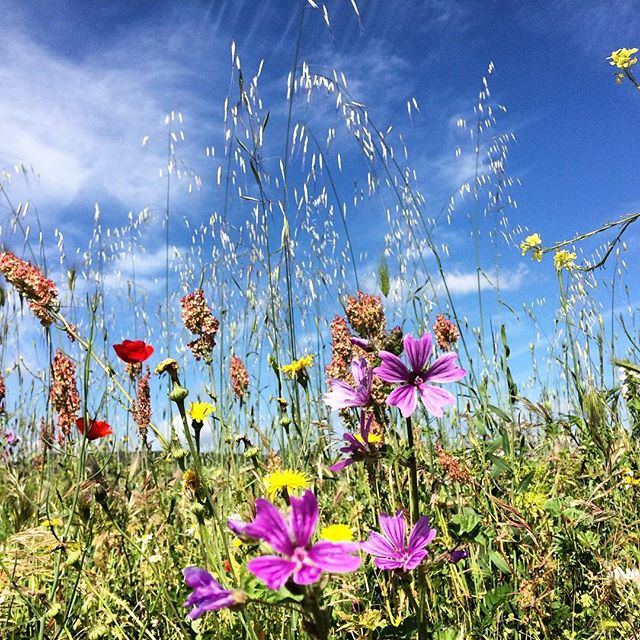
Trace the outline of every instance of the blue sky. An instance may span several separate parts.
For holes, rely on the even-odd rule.
[[[41,217],[47,242],[55,245],[54,228],[62,230],[69,255],[85,249],[90,235],[95,203],[99,203],[105,226],[125,225],[128,214],[149,207],[151,217],[162,215],[166,182],[158,173],[166,162],[166,114],[172,110],[183,113],[185,138],[176,152],[186,168],[202,178],[202,188],[188,194],[188,177],[174,186],[171,205],[178,219],[188,218],[193,228],[223,207],[223,191],[215,184],[223,143],[222,104],[230,89],[230,47],[233,39],[248,79],[265,59],[260,83],[262,99],[271,113],[265,168],[275,174],[283,145],[287,76],[292,64],[301,11],[306,6],[299,58],[316,72],[345,71],[352,97],[365,105],[378,127],[402,133],[429,215],[437,215],[451,193],[472,176],[473,161],[467,132],[474,127],[473,108],[490,62],[496,67],[489,79],[492,103],[507,106],[492,132],[516,134],[509,151],[507,174],[521,183],[508,190],[519,206],[507,212],[511,224],[537,230],[549,244],[640,208],[638,177],[640,98],[630,85],[616,87],[607,57],[613,48],[639,46],[640,15],[636,1],[574,3],[568,0],[527,3],[457,0],[358,1],[359,17],[349,0],[326,1],[331,29],[327,28],[320,10],[314,10],[303,0],[132,3],[128,2],[0,2],[4,18],[0,75],[0,168],[21,163],[38,173],[38,179],[13,176],[8,189],[15,202],[30,200]],[[476,313],[475,272],[467,219],[473,204],[469,198],[458,203],[451,224],[435,226],[434,240],[452,247],[446,267],[460,308],[473,319]],[[515,237],[498,245],[505,296],[513,307],[543,297],[556,309],[555,276],[548,259],[542,267],[520,257]],[[349,222],[364,273],[380,259],[384,246],[384,198],[372,198],[349,210]],[[336,186],[348,202],[366,185],[366,169],[345,136],[338,138],[345,161]],[[332,101],[314,101],[307,106],[300,102],[295,116],[322,140],[336,119]],[[165,253],[157,232],[145,233],[146,259],[137,264],[139,277],[161,278]],[[496,250],[483,235],[481,253],[483,266],[490,274]],[[521,326],[512,330],[522,354],[533,337]],[[190,238],[179,222],[172,233],[172,243],[187,247]],[[238,221],[247,215],[248,205],[239,201],[230,212]],[[491,299],[487,311],[505,322],[504,310]],[[300,158],[292,158],[292,175],[303,174]],[[0,211],[4,242],[12,243],[5,226],[6,211]],[[420,111],[407,112],[407,102],[415,97]],[[203,153],[210,144],[217,148],[214,161]],[[637,232],[629,231],[629,246],[637,249]],[[460,117],[469,123],[466,133],[455,125]],[[528,366],[523,358],[519,368],[524,376]]]

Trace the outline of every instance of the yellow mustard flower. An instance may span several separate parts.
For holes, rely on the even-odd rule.
[[[273,499],[278,492],[284,490],[288,491],[307,489],[310,484],[310,480],[304,473],[286,469],[273,472],[264,477],[264,484],[269,498]]]
[[[354,537],[352,528],[345,524],[333,524],[325,527],[321,530],[319,535],[320,539],[335,542],[348,542],[353,541]]]
[[[638,62],[636,57],[631,57],[638,52],[638,48],[632,48],[630,49],[622,48],[612,52],[608,59],[611,65],[621,69],[627,69]]]
[[[559,272],[565,269],[570,270],[576,268],[575,261],[577,257],[576,253],[563,250],[558,250],[554,256],[554,265],[555,269]]]
[[[526,237],[520,246],[522,252],[522,256],[531,251],[532,255],[532,259],[537,260],[539,263],[542,259],[542,252],[540,248],[542,241],[540,236],[537,232]]]
[[[281,369],[284,373],[289,375],[292,379],[305,372],[307,368],[309,368],[313,365],[313,361],[314,355],[305,355],[299,359],[281,367]]]
[[[46,519],[42,521],[41,521],[40,525],[42,526],[49,527],[60,527],[64,525],[63,520],[59,518],[53,518],[51,519]]]
[[[216,407],[211,404],[206,402],[191,402],[189,409],[185,412],[195,421],[198,422],[202,422],[207,416],[216,411]]]

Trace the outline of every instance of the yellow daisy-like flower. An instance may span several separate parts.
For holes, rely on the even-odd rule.
[[[216,411],[216,407],[211,404],[206,402],[191,402],[189,409],[185,412],[195,421],[198,422],[202,422],[207,416]]]
[[[307,368],[313,367],[313,361],[314,355],[306,355],[299,359],[281,367],[281,369],[284,373],[289,375],[292,379],[305,372]]]
[[[621,69],[627,69],[638,62],[636,57],[631,57],[638,52],[638,48],[632,48],[630,49],[622,48],[612,52],[608,59],[611,65]]]
[[[335,542],[348,542],[353,541],[354,537],[352,528],[345,524],[333,524],[325,527],[321,530],[319,535],[320,539]]]
[[[542,259],[542,252],[539,247],[542,243],[541,237],[537,232],[526,237],[520,246],[522,252],[522,256],[531,251],[532,255],[532,259],[537,260],[539,263]]]
[[[310,485],[310,480],[304,473],[286,469],[273,472],[264,477],[264,484],[269,498],[273,499],[277,493],[283,490],[287,491],[307,489]]]
[[[575,261],[577,257],[576,253],[563,250],[558,250],[554,256],[554,265],[555,269],[559,272],[565,269],[570,270],[576,268]]]

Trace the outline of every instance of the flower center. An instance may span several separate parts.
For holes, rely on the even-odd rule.
[[[308,557],[307,550],[303,547],[296,547],[291,556],[291,560],[295,562],[296,566],[295,570],[296,572],[300,570],[305,566],[313,566],[312,560]]]

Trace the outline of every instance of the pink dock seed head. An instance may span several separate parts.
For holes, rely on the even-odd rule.
[[[0,255],[0,271],[14,288],[29,301],[29,305],[33,313],[40,321],[43,326],[49,326],[55,321],[51,312],[59,309],[58,291],[54,282],[43,275],[39,268],[25,260],[20,259],[11,252],[3,251]]]

